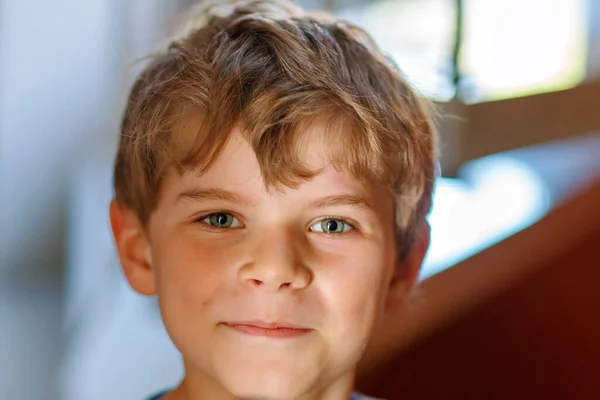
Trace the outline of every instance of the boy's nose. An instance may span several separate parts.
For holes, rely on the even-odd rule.
[[[258,289],[273,291],[301,289],[307,286],[311,279],[311,272],[302,262],[301,252],[291,232],[287,232],[282,229],[265,234],[261,234],[254,247],[249,262],[242,266],[239,272],[239,277],[244,285],[249,285]]]

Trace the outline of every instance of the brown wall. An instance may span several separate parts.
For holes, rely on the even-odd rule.
[[[386,363],[363,374],[358,385],[365,393],[391,400],[412,399],[600,399],[600,223],[598,212],[590,213],[586,235],[567,251],[538,270],[479,306],[476,310],[448,325]],[[577,208],[577,201],[552,216],[559,224],[544,222],[549,229],[559,230],[566,236],[573,227],[568,221],[581,221],[581,213],[586,214],[595,204],[600,208],[600,185]],[[537,249],[533,248],[528,257],[534,263]],[[565,218],[564,212],[571,214],[572,218]],[[520,235],[525,239],[528,232],[524,231]],[[561,244],[548,242],[547,247]]]

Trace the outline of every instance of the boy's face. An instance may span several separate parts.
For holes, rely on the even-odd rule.
[[[131,217],[114,210],[113,225],[124,270],[133,288],[144,294],[157,294],[165,325],[174,343],[183,354],[188,384],[215,393],[225,390],[241,398],[292,398],[322,390],[347,390],[352,381],[355,367],[369,339],[370,333],[385,308],[394,275],[396,254],[394,236],[393,199],[384,189],[360,182],[347,173],[333,169],[327,162],[326,145],[318,140],[322,127],[313,126],[302,154],[310,167],[322,169],[318,175],[296,188],[270,193],[265,190],[254,152],[239,134],[234,134],[223,152],[210,169],[200,176],[191,172],[180,175],[173,172],[165,178],[157,206],[150,219],[147,235],[134,233],[138,225]],[[413,282],[418,268],[402,282],[396,282],[395,294],[405,293]]]

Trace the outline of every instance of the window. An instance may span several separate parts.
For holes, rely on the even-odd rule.
[[[464,18],[462,51],[459,62],[464,79],[461,92],[468,103],[495,100],[569,88],[581,82],[585,75],[587,36],[586,12],[587,0],[463,0]],[[395,59],[411,83],[426,96],[439,101],[449,100],[453,94],[451,82],[451,63],[455,26],[456,0],[384,0],[341,10],[340,15],[364,27],[374,36],[385,52]]]

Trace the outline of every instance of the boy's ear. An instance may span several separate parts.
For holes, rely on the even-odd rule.
[[[154,272],[152,267],[151,258],[150,245],[145,231],[136,213],[133,211],[121,206],[113,199],[110,205],[110,220],[115,243],[122,269],[130,285],[134,290],[143,295],[155,295]]]
[[[393,313],[404,305],[409,297],[418,281],[421,267],[430,244],[430,226],[427,220],[423,218],[418,225],[415,240],[407,256],[398,267],[391,281],[385,312]]]

